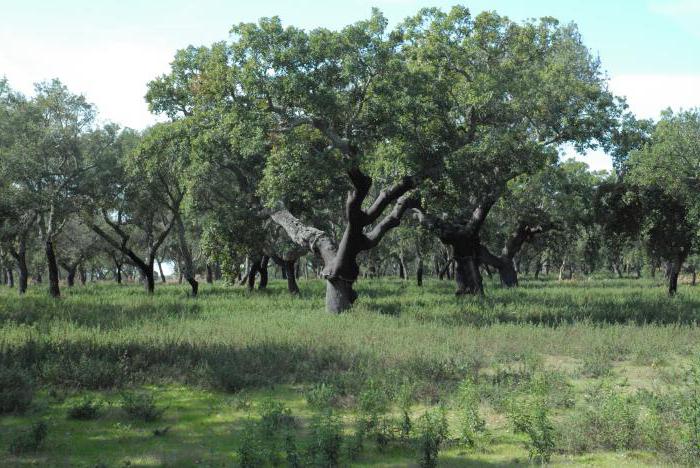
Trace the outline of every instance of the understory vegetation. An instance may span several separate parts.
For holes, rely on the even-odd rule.
[[[272,279],[266,291],[253,291],[216,284],[202,288],[199,299],[185,299],[182,289],[174,285],[160,287],[153,296],[144,296],[139,285],[90,284],[70,290],[59,303],[33,287],[24,298],[0,289],[0,464],[68,464],[72,466],[190,466],[460,466],[526,463],[594,463],[620,465],[695,464],[700,454],[700,331],[697,327],[700,290],[684,286],[675,298],[668,298],[660,280],[597,278],[585,280],[523,279],[518,290],[492,286],[488,297],[454,297],[449,283],[428,279],[422,288],[396,278],[358,282],[358,300],[352,312],[338,316],[323,313],[322,280],[300,280],[300,296],[288,296],[285,282]]]

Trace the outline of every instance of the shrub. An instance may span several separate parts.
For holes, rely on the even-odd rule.
[[[102,407],[103,403],[90,397],[86,397],[68,409],[68,418],[78,420],[92,420],[97,418]]]
[[[462,442],[472,448],[477,445],[480,435],[485,429],[485,422],[479,413],[479,407],[480,399],[475,384],[471,378],[467,378],[461,384],[458,390],[457,401],[457,405],[459,410],[460,430],[460,435]]]
[[[313,408],[321,410],[331,407],[336,397],[336,391],[334,387],[325,383],[321,383],[315,385],[306,392],[305,396],[308,404]]]
[[[548,389],[547,382],[540,373],[532,381],[532,394],[512,401],[508,416],[515,432],[522,433],[528,437],[527,447],[528,447],[530,460],[538,460],[543,463],[548,463],[555,448],[555,430],[549,416],[548,397]]]
[[[18,431],[18,432],[10,442],[9,452],[14,455],[19,455],[25,453],[37,451],[45,440],[48,432],[48,426],[46,422],[41,421],[34,424],[29,428]]]
[[[687,372],[685,384],[685,397],[681,409],[681,418],[685,426],[683,437],[684,452],[684,456],[689,462],[694,463],[700,458],[700,367],[696,364]]]
[[[439,452],[442,445],[448,438],[448,427],[445,408],[441,406],[438,410],[426,411],[421,417],[418,422],[418,430],[419,432],[417,440],[418,447],[419,465],[424,468],[432,468],[437,467]]]
[[[43,377],[46,381],[57,385],[97,390],[120,387],[124,382],[123,371],[118,362],[83,355],[78,359],[69,359],[45,362],[41,371]]]
[[[266,465],[269,455],[263,448],[262,443],[254,426],[250,425],[242,431],[239,444],[236,450],[238,457],[238,462],[242,468],[254,468]]]
[[[355,430],[352,436],[348,439],[347,448],[347,452],[349,460],[357,460],[361,454],[364,448],[364,444],[366,436],[366,424],[364,420],[359,420],[356,424]]]
[[[151,422],[160,419],[165,410],[165,409],[157,407],[154,396],[150,393],[142,392],[136,393],[126,393],[122,395],[122,409],[133,418],[140,419],[146,422]]]
[[[262,402],[260,408],[260,420],[258,424],[259,431],[264,438],[271,439],[278,435],[279,430],[288,429],[295,426],[296,422],[289,408],[285,407],[283,403],[268,399]]]
[[[0,370],[0,414],[14,412],[21,413],[27,410],[31,404],[34,394],[34,382],[32,376],[26,371],[22,369],[13,367],[2,367]]]
[[[610,375],[612,368],[611,358],[607,349],[603,347],[597,347],[584,355],[581,369],[581,373],[585,376],[596,378],[604,377]]]
[[[309,464],[318,467],[335,467],[340,466],[340,459],[342,440],[342,428],[339,419],[331,411],[327,411],[322,414],[315,417],[311,425],[310,444],[308,448]]]

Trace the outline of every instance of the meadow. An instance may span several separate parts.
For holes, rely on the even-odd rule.
[[[220,284],[203,285],[198,299],[187,298],[184,285],[161,285],[150,298],[139,285],[92,284],[66,289],[63,299],[52,300],[36,285],[24,298],[7,288],[0,289],[0,465],[99,466],[506,466],[531,463],[621,466],[695,464],[700,454],[700,289],[683,284],[675,298],[667,297],[662,280],[601,278],[567,281],[523,279],[521,287],[507,290],[488,282],[486,298],[454,297],[452,283],[428,279],[422,288],[397,279],[362,280],[357,283],[359,298],[352,311],[336,316],[324,312],[322,281],[300,280],[301,296],[289,297],[283,280],[272,280],[266,291],[249,291]]]

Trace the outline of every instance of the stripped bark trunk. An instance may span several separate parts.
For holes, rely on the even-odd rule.
[[[416,204],[406,193],[416,186],[416,179],[407,177],[389,189],[382,191],[369,208],[363,210],[362,206],[372,184],[372,179],[356,168],[348,169],[348,175],[354,188],[348,195],[345,207],[347,225],[340,241],[337,245],[325,232],[303,224],[287,210],[280,210],[272,214],[272,219],[283,228],[295,243],[306,248],[321,258],[324,264],[322,274],[326,281],[326,310],[332,313],[340,313],[350,308],[358,296],[353,289],[353,284],[359,276],[358,254],[375,247],[388,231],[399,225],[401,218],[405,211]],[[379,222],[380,217],[389,205],[395,202],[393,209]],[[364,229],[374,224],[370,230]]]

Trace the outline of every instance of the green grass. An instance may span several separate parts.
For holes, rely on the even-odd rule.
[[[228,466],[237,463],[241,436],[259,415],[260,403],[269,398],[285,403],[299,423],[295,430],[300,448],[309,444],[311,422],[319,410],[311,407],[305,398],[310,388],[322,382],[334,390],[334,411],[341,419],[347,441],[360,414],[358,402],[372,384],[394,398],[406,384],[411,387],[410,416],[414,423],[426,409],[446,405],[451,435],[440,454],[441,466],[507,465],[528,462],[527,435],[514,432],[508,414],[513,404],[523,408],[539,381],[543,383],[556,437],[554,464],[653,465],[682,462],[688,428],[684,418],[689,389],[683,379],[700,352],[700,289],[683,285],[677,297],[668,299],[662,285],[651,280],[599,279],[575,282],[527,281],[517,290],[505,290],[489,282],[487,298],[455,298],[449,282],[428,281],[422,289],[398,280],[359,281],[359,299],[352,312],[335,317],[323,312],[323,283],[301,280],[301,297],[288,297],[283,281],[272,281],[267,292],[203,285],[199,299],[187,299],[185,286],[161,286],[148,298],[137,285],[96,284],[65,291],[61,301],[50,300],[43,289],[34,288],[22,299],[12,290],[0,288],[0,366],[25,369],[32,375],[39,390],[28,412],[0,416],[0,465],[40,463],[63,466],[132,466]],[[456,388],[468,376],[476,382],[486,429],[481,445],[473,450],[457,443],[459,417],[455,403]],[[406,440],[394,440],[383,450],[370,440],[353,466],[404,466],[418,462],[415,433]],[[129,416],[120,407],[123,391],[150,390],[165,410],[161,419],[147,423]],[[10,456],[7,447],[13,434],[39,420],[48,421],[48,436],[37,452]],[[105,401],[97,420],[81,421],[67,418],[68,410],[88,396]],[[401,414],[395,397],[384,418],[392,424]],[[609,438],[590,435],[606,430]],[[660,440],[662,431],[672,440]],[[167,429],[162,436],[152,432]]]

